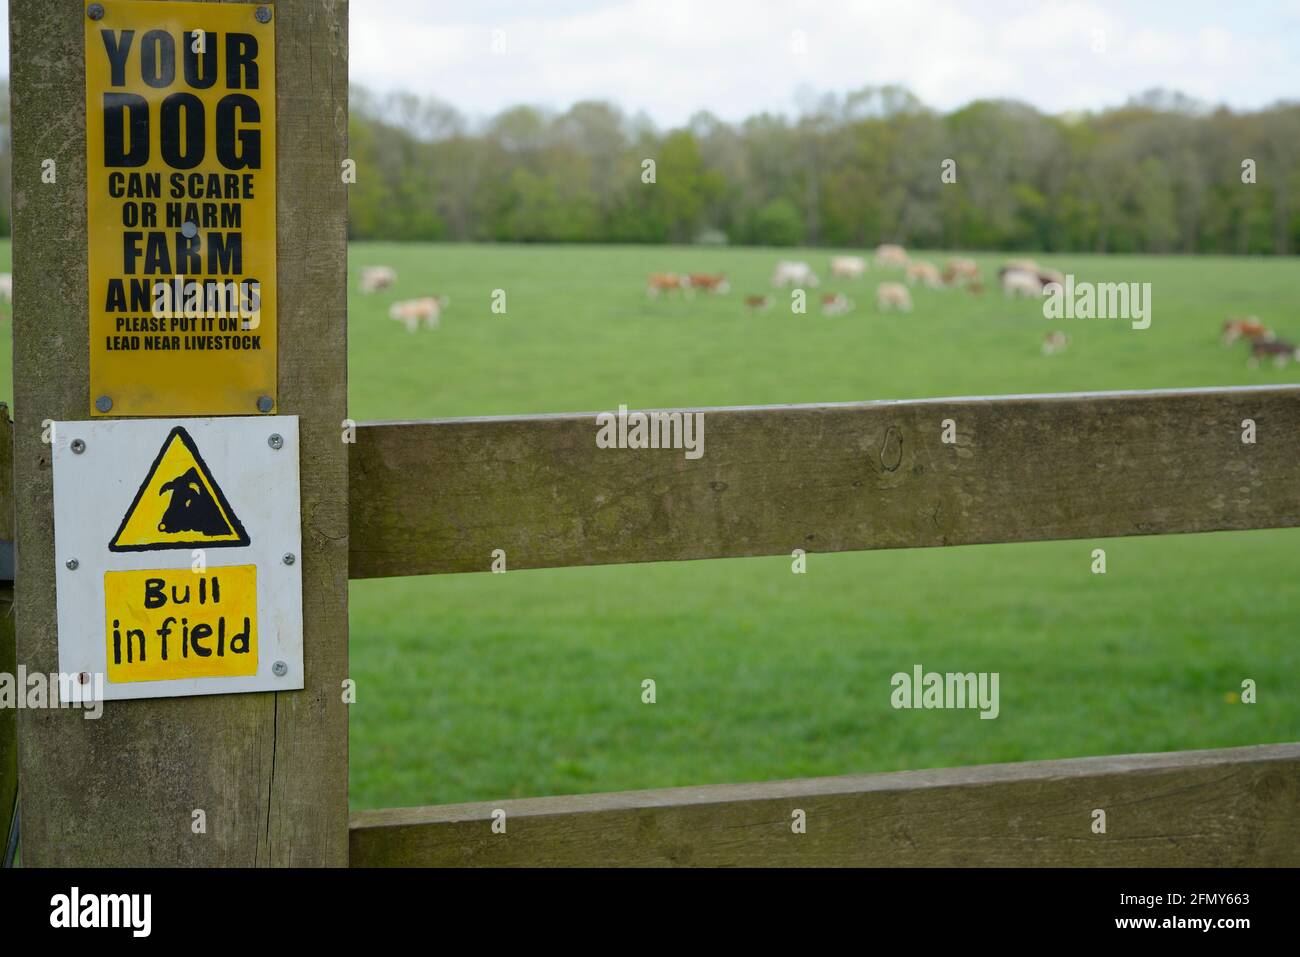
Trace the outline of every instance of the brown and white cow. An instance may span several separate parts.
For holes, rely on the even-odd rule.
[[[835,316],[847,314],[853,308],[853,302],[842,293],[828,293],[821,296],[821,310],[824,315]]]
[[[1275,333],[1267,327],[1255,315],[1245,317],[1230,317],[1224,324],[1222,334],[1222,341],[1224,346],[1229,346],[1243,338],[1253,341],[1266,340],[1271,340],[1275,338]]]
[[[1258,367],[1262,359],[1272,357],[1276,366],[1283,366],[1290,360],[1300,361],[1300,349],[1293,344],[1282,340],[1265,340],[1261,339],[1253,342],[1251,348],[1251,356],[1247,363],[1253,368]]]
[[[686,278],[691,289],[700,289],[713,294],[726,294],[730,288],[725,274],[712,274],[692,273]]]
[[[1042,345],[1042,351],[1044,355],[1051,355],[1065,351],[1069,344],[1069,338],[1063,331],[1057,330],[1046,335]]]
[[[646,291],[648,297],[656,297],[662,293],[682,292],[689,288],[689,279],[674,273],[653,273],[648,277]]]
[[[386,266],[368,266],[362,268],[361,277],[361,292],[368,294],[377,293],[392,286],[397,281],[397,274],[393,268]]]
[[[449,298],[443,297],[426,297],[394,303],[390,308],[389,313],[390,318],[403,323],[410,334],[416,332],[422,321],[426,328],[435,329],[439,326],[442,312],[449,306]]]

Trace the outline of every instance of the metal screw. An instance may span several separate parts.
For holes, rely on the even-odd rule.
[[[296,561],[296,556],[292,553],[286,553],[283,557],[283,563],[288,566],[292,566]]]
[[[85,441],[79,438],[72,441],[70,447],[72,452],[79,455],[85,452],[86,446]]]
[[[284,443],[281,434],[275,433],[269,436],[268,441],[269,447],[275,450],[278,450],[282,448]]]
[[[84,685],[90,683],[90,674],[86,672],[81,672],[78,677],[79,682]]]
[[[181,231],[184,238],[192,238],[196,236],[198,232],[198,228],[196,224],[192,222],[187,222],[183,224]]]
[[[274,675],[278,677],[282,677],[286,675],[288,670],[287,664],[283,661],[276,661],[273,665],[272,670]]]
[[[104,7],[99,3],[91,3],[87,9],[87,15],[92,20],[99,20],[103,18],[105,13]]]
[[[265,6],[261,6],[256,11],[255,16],[258,22],[262,23],[266,23],[270,22],[272,15],[271,9]]]
[[[68,570],[75,571],[79,567],[79,563],[78,559],[74,558],[69,558],[65,564]]]
[[[95,401],[95,406],[98,411],[105,414],[113,408],[113,402],[111,398],[107,396],[100,396]]]
[[[274,400],[269,396],[263,395],[257,399],[257,407],[260,412],[267,413],[271,412],[274,407]]]

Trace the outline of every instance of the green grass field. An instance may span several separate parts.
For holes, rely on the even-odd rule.
[[[351,661],[359,698],[351,711],[352,804],[372,807],[1286,741],[1300,738],[1295,563],[1300,532],[1290,530],[1109,541],[1107,576],[1089,574],[1091,541],[810,556],[808,575],[793,575],[787,558],[520,572],[353,583]],[[838,283],[858,304],[848,317],[744,313],[741,296],[764,291],[775,259],[806,257],[825,278],[828,252],[661,248],[362,245],[353,246],[349,347],[351,414],[359,420],[721,405],[1292,382],[1297,367],[1247,369],[1245,349],[1220,347],[1218,329],[1227,314],[1255,313],[1289,338],[1300,338],[1300,273],[1294,260],[1061,256],[1039,260],[1085,280],[1152,282],[1154,321],[1145,332],[1108,320],[1048,322],[1037,303],[921,289],[912,315],[878,315],[871,303],[878,272],[857,283]],[[988,722],[972,711],[894,711],[889,677],[918,663],[937,671],[999,671],[1002,715]],[[646,301],[647,272],[726,270],[733,286],[727,297]],[[429,293],[452,297],[440,329],[411,334],[385,315],[392,300]],[[375,297],[355,292],[360,266],[383,263],[398,269],[398,288]],[[1074,339],[1063,355],[1041,356],[1042,335],[1059,326]],[[1244,677],[1257,681],[1260,701],[1251,707],[1234,701]],[[508,314],[491,314],[492,290],[506,291]],[[640,702],[644,678],[657,681],[657,704]],[[12,394],[6,333],[0,385]],[[977,257],[990,277],[999,257]]]

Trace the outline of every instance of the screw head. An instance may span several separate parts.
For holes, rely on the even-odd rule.
[[[263,395],[258,398],[257,403],[257,407],[260,412],[267,413],[271,412],[274,407],[274,400],[269,396]]]
[[[81,672],[78,676],[79,683],[84,685],[90,683],[90,674],[86,672]]]
[[[192,222],[185,222],[181,229],[182,235],[186,238],[192,238],[196,236],[198,232],[198,226]]]
[[[86,448],[86,444],[83,439],[78,438],[73,440],[70,445],[71,450],[73,453],[78,455],[83,454]]]
[[[98,411],[102,413],[108,413],[113,407],[113,400],[109,397],[107,395],[98,397],[95,401],[95,406]]]
[[[273,674],[278,677],[282,677],[286,675],[288,670],[287,664],[283,661],[275,661],[272,667]]]
[[[268,444],[271,449],[278,450],[283,447],[284,441],[281,435],[277,433],[272,433],[268,439]]]
[[[272,18],[272,13],[270,8],[265,6],[261,6],[255,11],[255,16],[258,22],[263,23],[268,23]]]
[[[295,564],[296,560],[296,556],[292,553],[285,553],[282,560],[286,566],[291,566]]]
[[[92,3],[87,8],[87,15],[92,20],[99,20],[103,18],[105,13],[104,7],[99,3]]]
[[[79,560],[75,558],[70,558],[65,563],[66,568],[69,570],[74,571],[79,568]]]

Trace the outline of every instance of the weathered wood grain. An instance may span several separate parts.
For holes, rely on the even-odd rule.
[[[97,722],[75,709],[22,711],[19,728],[24,863],[35,865],[340,865],[346,863],[347,720],[339,689],[346,672],[346,458],[338,431],[346,412],[346,197],[340,174],[347,129],[347,0],[278,0],[274,7],[277,24],[279,333],[280,413],[301,415],[305,691],[109,703]],[[15,415],[18,512],[18,658],[30,670],[57,671],[50,455],[40,436],[43,419],[85,419],[88,365],[83,7],[80,3],[14,3],[10,9],[14,224]],[[58,184],[41,183],[41,162],[56,159]],[[192,811],[206,812],[207,834],[192,833]]]
[[[353,813],[351,825],[352,866],[1298,866],[1300,860],[1300,743],[1217,750],[1091,758],[747,784],[546,798]],[[1106,834],[1092,833],[1094,808],[1106,811]],[[506,833],[493,834],[491,814],[505,810]],[[806,833],[792,832],[793,811],[805,811]]]
[[[0,859],[4,854],[16,806],[18,783],[17,728],[17,708],[0,706]],[[13,543],[14,537],[13,430],[7,406],[0,402],[0,541]],[[0,675],[16,675],[16,637],[14,627],[14,596],[12,583],[0,579]]]
[[[599,449],[594,414],[363,424],[351,453],[351,578],[489,570],[493,548],[505,549],[510,569],[746,556],[907,547],[1300,526],[1300,387],[1284,387],[944,399],[853,404],[705,410],[704,455],[689,461],[680,450]],[[1258,444],[1241,443],[1244,418],[1257,421]],[[956,443],[941,441],[943,420],[956,422]]]

